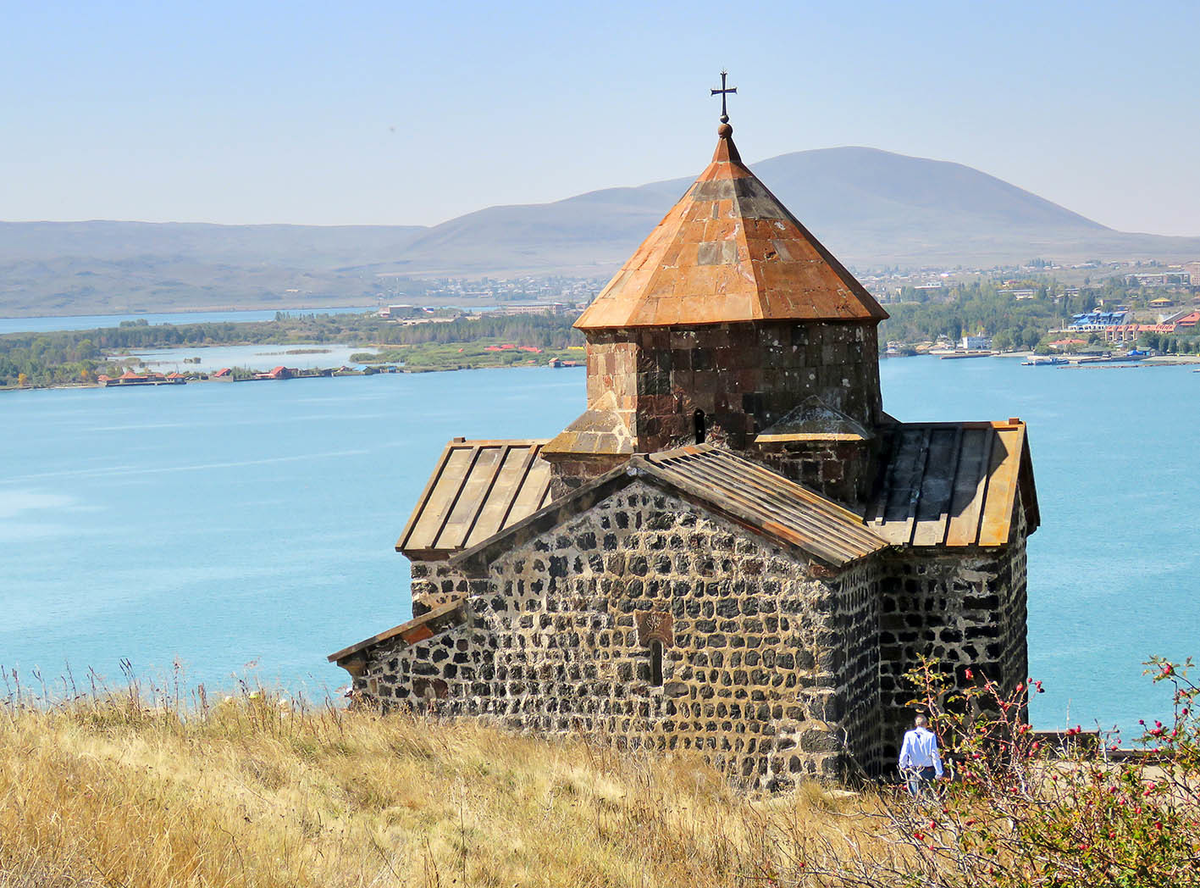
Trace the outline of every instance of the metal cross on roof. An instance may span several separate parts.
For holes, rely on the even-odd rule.
[[[723,86],[719,89],[711,89],[711,95],[721,95],[722,103],[722,113],[720,119],[721,123],[728,123],[729,119],[726,103],[727,94],[737,94],[737,88],[726,88],[727,70],[722,70],[720,74]]]

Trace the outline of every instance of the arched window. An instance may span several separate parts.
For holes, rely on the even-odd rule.
[[[706,429],[706,419],[704,410],[696,409],[693,416],[694,421],[695,441],[696,445],[705,443]]]
[[[657,639],[650,641],[650,678],[652,686],[659,687],[663,686],[663,642]]]

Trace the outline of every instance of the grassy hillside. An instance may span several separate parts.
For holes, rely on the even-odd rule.
[[[297,706],[262,695],[245,695],[202,707],[186,720],[171,701],[148,706],[130,698],[80,702],[52,711],[0,710],[0,886],[287,886],[639,886],[743,886],[772,884],[769,874],[796,873],[801,852],[813,861],[812,848],[850,854],[849,840],[872,825],[877,798],[839,799],[812,785],[793,796],[766,798],[738,791],[699,759],[617,752],[582,742],[553,742],[522,737],[480,725]],[[904,850],[871,845],[871,853],[903,858]]]
[[[955,778],[917,804],[889,785],[852,793],[803,783],[793,792],[771,796],[727,781],[693,752],[619,751],[595,739],[549,740],[517,735],[482,723],[308,705],[242,687],[235,696],[210,701],[201,689],[187,702],[175,688],[75,695],[68,676],[66,704],[14,688],[17,671],[1,671],[10,695],[0,701],[0,888],[71,886],[170,888],[177,886],[493,886],[810,888],[1095,888],[1200,888],[1200,685],[1188,677],[1191,666],[1155,659],[1148,663],[1154,682],[1171,690],[1176,708],[1172,722],[1147,726],[1143,740],[1155,754],[1112,758],[1077,727],[1055,739],[1035,734],[1024,720],[1029,694],[1042,691],[1032,678],[1006,695],[986,679],[956,692],[932,662],[925,664],[914,703],[929,713]]]

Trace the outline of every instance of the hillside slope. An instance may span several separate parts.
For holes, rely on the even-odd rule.
[[[909,157],[869,148],[839,148],[789,153],[751,165],[757,175],[826,245],[847,262],[866,266],[1029,259],[1034,245],[1102,241],[1118,233],[1026,191],[963,165]],[[454,255],[483,267],[502,262],[533,262],[618,264],[628,255],[693,181],[689,177],[632,188],[605,189],[549,204],[494,207],[451,220],[414,239],[406,256],[411,267],[435,267],[445,256]]]
[[[853,834],[882,857],[903,861],[905,851],[873,838],[872,795],[850,803],[809,785],[796,795],[772,798],[737,791],[696,756],[621,753],[584,742],[538,740],[478,724],[340,711],[330,706],[302,712],[253,691],[183,718],[168,699],[153,707],[122,696],[94,705],[87,699],[51,711],[15,706],[0,719],[0,886],[170,888],[201,885],[255,888],[362,888],[366,886],[597,886],[645,888],[703,885],[719,888],[757,884],[764,868],[793,873],[804,842],[821,841],[842,852]]]
[[[235,226],[192,223],[91,222],[0,222],[0,316],[118,313],[210,307],[289,307],[318,304],[372,304],[378,283],[370,264],[402,254],[414,237],[425,230],[418,226],[349,226],[333,227],[278,225]]]
[[[871,148],[846,147],[789,153],[751,164],[756,175],[844,262],[861,267],[1014,264],[1042,255],[1064,261],[1092,258],[1175,258],[1200,256],[1200,238],[1175,238],[1118,232],[1002,180],[960,164],[906,156]],[[547,204],[494,207],[451,220],[414,239],[406,256],[408,267],[421,270],[447,267],[447,256],[478,269],[615,268],[630,254],[693,180],[688,176],[632,188],[605,189]]]
[[[368,304],[388,288],[380,273],[459,276],[563,273],[602,276],[612,272],[636,247],[693,180],[691,176],[629,188],[604,189],[545,204],[489,207],[434,226],[234,226],[121,222],[0,223],[0,314],[59,314],[236,305]],[[1200,240],[1118,232],[987,174],[959,164],[905,156],[871,148],[845,147],[789,153],[752,164],[757,175],[840,259],[855,267],[1011,264],[1039,256],[1060,260],[1150,258],[1181,260],[1200,257]]]

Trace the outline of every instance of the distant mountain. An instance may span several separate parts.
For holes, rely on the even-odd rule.
[[[1022,189],[961,164],[910,157],[870,148],[847,147],[790,153],[752,164],[757,177],[845,263],[859,267],[1018,263],[1040,255],[1056,259],[1193,257],[1200,255],[1200,238],[1173,238],[1117,232]],[[630,188],[605,189],[547,204],[493,207],[437,225],[411,243],[406,259],[413,270],[444,266],[448,258],[480,268],[517,268],[535,270],[540,265],[611,268],[622,262],[692,182],[690,177]]]
[[[370,265],[402,255],[414,237],[427,230],[419,226],[346,226],[332,227],[277,225],[234,226],[205,224],[93,221],[85,222],[0,222],[0,315],[35,315],[117,313],[212,307],[293,307],[322,304],[373,304],[378,282]]]
[[[691,183],[691,176],[632,188],[605,189],[546,204],[490,207],[432,227],[158,224],[130,222],[0,223],[0,314],[62,314],[220,306],[290,306],[347,303],[370,304],[395,275],[608,274],[626,258]],[[1125,233],[1113,230],[999,179],[960,164],[911,157],[868,148],[847,147],[790,153],[752,164],[757,176],[843,261],[855,267],[1012,264],[1038,256],[1063,261],[1134,258],[1185,259],[1200,257],[1200,239]]]

